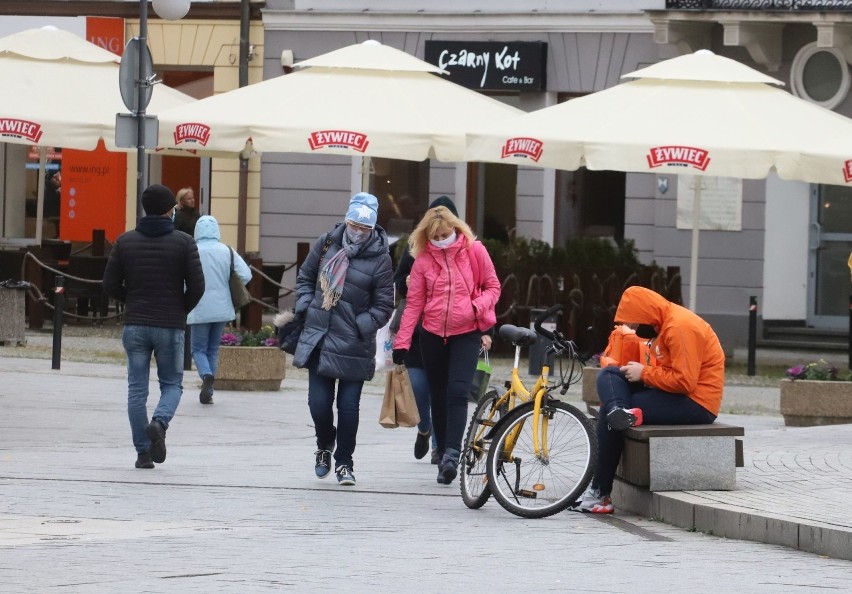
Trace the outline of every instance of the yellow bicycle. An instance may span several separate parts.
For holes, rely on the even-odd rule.
[[[562,307],[557,305],[544,312],[535,322],[535,331],[510,325],[500,326],[499,336],[515,345],[515,355],[511,378],[505,383],[506,391],[502,396],[493,390],[485,394],[477,406],[468,427],[460,463],[460,487],[464,504],[473,509],[482,507],[492,494],[505,509],[521,517],[540,518],[560,512],[575,502],[589,484],[597,460],[597,446],[594,428],[587,416],[577,408],[553,397],[550,393],[558,387],[564,395],[569,386],[581,380],[582,364],[573,342],[565,339],[557,330],[552,332],[542,328],[542,322],[559,311]],[[531,391],[527,390],[518,373],[521,348],[535,343],[540,335],[550,340],[541,373]],[[550,382],[549,375],[554,358],[560,361],[559,382]]]

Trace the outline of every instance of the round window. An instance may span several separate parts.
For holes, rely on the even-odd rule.
[[[840,51],[834,48],[819,48],[815,42],[803,47],[794,58],[791,69],[791,86],[795,95],[827,108],[832,109],[841,103],[848,93],[850,85],[850,75],[845,59]]]

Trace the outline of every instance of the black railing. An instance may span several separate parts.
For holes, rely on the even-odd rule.
[[[852,11],[852,0],[666,0],[666,9],[694,9],[717,10],[757,10],[761,9],[768,10],[805,11]]]

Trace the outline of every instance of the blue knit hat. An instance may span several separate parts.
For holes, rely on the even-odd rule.
[[[346,221],[351,221],[360,225],[367,226],[371,228],[375,227],[377,220],[378,201],[376,197],[368,193],[360,192],[353,196],[349,204],[349,208],[346,217]]]

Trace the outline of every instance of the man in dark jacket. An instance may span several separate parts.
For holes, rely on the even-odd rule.
[[[335,461],[335,472],[339,485],[354,485],[353,462],[359,419],[360,396],[364,381],[372,379],[375,371],[376,334],[388,321],[393,308],[392,270],[387,234],[376,224],[378,203],[375,196],[359,192],[351,200],[345,221],[317,239],[299,271],[296,286],[295,315],[304,317],[304,325],[293,358],[293,366],[309,370],[308,401],[316,432],[315,472],[318,479],[330,475],[332,451]],[[335,382],[337,389],[338,424],[334,425]]]
[[[182,392],[184,336],[186,316],[200,300],[204,292],[204,278],[197,247],[193,239],[186,234],[175,232],[173,220],[176,202],[172,191],[161,185],[151,185],[143,193],[141,199],[146,216],[140,219],[136,228],[121,235],[113,247],[104,274],[104,289],[108,295],[126,304],[122,340],[128,358],[128,413],[133,441],[137,454],[136,468],[154,468],[154,463],[163,463],[166,457],[165,434],[179,404]],[[147,413],[151,353],[155,356],[161,395],[158,404],[149,423]]]

